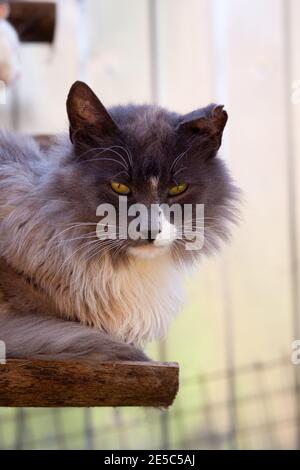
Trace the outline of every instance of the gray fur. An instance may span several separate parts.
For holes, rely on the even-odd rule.
[[[74,359],[87,359],[101,361],[119,360],[148,361],[147,357],[143,352],[132,346],[119,341],[96,329],[82,326],[78,323],[70,321],[65,321],[48,316],[28,315],[19,315],[10,313],[0,315],[0,334],[1,340],[5,342],[7,358],[20,358],[53,359],[65,360]]]
[[[40,146],[31,138],[0,131],[0,339],[6,343],[8,357],[16,358],[25,357],[66,359],[77,358],[103,360],[148,360],[140,349],[147,341],[159,338],[166,330],[172,317],[177,313],[180,301],[181,265],[196,262],[202,253],[187,252],[179,240],[175,240],[169,251],[152,259],[136,259],[130,253],[130,247],[145,249],[133,240],[117,240],[118,245],[112,247],[96,237],[95,227],[99,220],[96,216],[96,208],[100,203],[109,202],[117,208],[119,196],[111,190],[110,182],[116,178],[133,187],[131,203],[142,202],[149,206],[156,201],[170,203],[168,188],[175,183],[175,174],[188,184],[188,190],[175,200],[181,204],[205,203],[207,217],[205,221],[206,237],[203,253],[208,254],[229,236],[228,222],[236,220],[237,191],[224,164],[217,156],[227,115],[223,108],[212,105],[184,117],[155,106],[132,106],[112,108],[109,114],[88,87],[80,82],[72,87],[67,104],[70,123],[70,135],[72,143],[64,136],[48,148]],[[154,188],[148,183],[154,179],[159,182]],[[152,250],[150,240],[147,249]]]

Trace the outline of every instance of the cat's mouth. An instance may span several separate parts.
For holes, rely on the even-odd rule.
[[[177,238],[177,231],[175,226],[171,224],[164,224],[161,229],[153,237],[152,239],[150,235],[147,239],[143,239],[128,248],[128,253],[133,256],[144,258],[153,258],[159,256],[170,249],[173,243]]]
[[[147,243],[135,246],[132,246],[128,248],[128,253],[133,256],[143,258],[153,258],[161,255],[166,252],[170,249],[171,243],[163,245],[155,245],[155,241],[154,243]]]

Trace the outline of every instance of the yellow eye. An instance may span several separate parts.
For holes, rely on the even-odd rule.
[[[111,182],[111,188],[117,193],[123,195],[127,195],[131,192],[130,188],[126,185],[121,183],[116,182],[112,181],[114,182]]]
[[[169,188],[169,195],[173,196],[178,195],[182,193],[187,189],[187,184],[185,183],[183,183],[176,186],[172,186],[174,187]]]

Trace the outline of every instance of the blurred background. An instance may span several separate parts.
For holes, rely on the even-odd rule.
[[[296,0],[66,0],[57,2],[55,33],[52,44],[22,42],[20,50],[21,76],[7,91],[5,101],[0,107],[0,126],[31,134],[51,134],[67,130],[65,102],[69,87],[77,78],[87,81],[106,106],[122,103],[155,102],[180,112],[187,112],[213,101],[225,104],[229,114],[221,155],[227,162],[244,195],[241,225],[235,230],[231,245],[224,248],[218,257],[203,261],[197,276],[187,283],[187,302],[163,343],[150,345],[148,352],[153,358],[180,362],[181,372],[180,390],[174,405],[167,411],[148,409],[0,409],[0,448],[41,448],[150,449],[154,448],[277,449],[300,448],[300,367],[291,363],[292,341],[300,339],[299,224],[300,217],[299,190],[300,108],[300,1]]]

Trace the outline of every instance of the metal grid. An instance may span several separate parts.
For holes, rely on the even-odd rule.
[[[169,411],[121,408],[109,409],[0,409],[0,449],[131,449],[141,448],[150,449],[158,448],[209,449],[290,449],[297,448],[297,436],[300,424],[297,418],[297,411],[295,389],[295,368],[287,358],[264,363],[259,363],[246,366],[193,377],[182,380],[181,389],[175,404]],[[232,380],[234,380],[234,397],[232,393]]]

